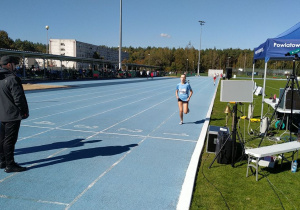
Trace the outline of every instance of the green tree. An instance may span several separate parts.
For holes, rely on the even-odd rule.
[[[34,52],[35,51],[35,47],[33,43],[28,41],[21,41],[20,39],[16,39],[14,43],[14,48],[18,50],[26,51],[30,51]]]
[[[13,45],[14,41],[10,38],[8,37],[8,33],[6,31],[0,30],[0,48],[2,48],[13,49]]]
[[[101,59],[99,53],[95,51],[93,55],[93,58],[96,59]]]

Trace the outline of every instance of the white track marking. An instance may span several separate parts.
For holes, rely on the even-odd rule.
[[[1,180],[0,179],[0,183],[16,175],[17,174],[19,173],[16,172],[14,173],[13,173]]]
[[[91,97],[84,99],[80,98],[79,100],[63,102],[64,103],[55,104],[47,106],[39,107],[40,108],[29,109],[32,111],[42,109],[59,106],[63,105],[70,104],[77,102],[88,101],[90,102],[92,99],[103,98],[111,97],[115,95],[124,95],[124,93],[128,93],[126,92],[132,93],[135,88],[128,89],[125,90],[127,91],[118,92],[111,94],[113,93],[109,93],[109,95],[106,91],[104,95],[99,93],[99,90],[95,91],[95,92],[76,95],[59,97],[60,98],[51,98],[51,101],[63,99],[65,100],[68,98],[77,98],[81,96],[96,95],[101,95],[99,96]],[[141,90],[136,94],[135,95],[145,94],[153,91],[153,89],[151,89],[147,88],[145,92],[144,90],[143,93]],[[48,99],[46,100],[38,101],[41,102],[46,102],[50,100]],[[133,95],[131,95],[124,97],[124,98],[132,96]],[[34,101],[32,102],[29,101],[29,103],[35,103]],[[113,90],[109,92],[116,92]],[[163,88],[161,87],[159,88],[157,88],[157,90],[161,88]],[[120,99],[120,97],[117,98]]]
[[[36,124],[51,125],[55,125],[56,124],[49,121],[41,121],[39,122],[33,122]]]
[[[138,129],[133,129],[135,130],[124,128],[119,128],[118,131],[123,131],[121,130],[127,131],[133,133],[139,133],[143,131],[144,130]]]
[[[20,141],[34,137],[48,132],[53,130],[56,128],[48,128],[49,130],[44,131],[30,136],[26,137],[24,137],[17,140]]]
[[[44,201],[39,201],[42,202],[68,206],[65,208],[68,209],[88,190],[94,186],[101,178],[102,177],[111,170],[126,157],[129,153],[133,151],[134,147],[133,149],[129,151],[109,168],[106,172],[103,173],[93,182],[80,194],[69,204],[62,203],[58,202]],[[168,120],[167,118],[167,120],[163,122],[155,129],[142,139],[143,140],[138,143],[140,144],[146,140],[148,138],[156,138],[174,140],[187,141],[196,142],[198,141],[192,140],[175,139],[171,138],[155,137],[148,135],[156,130]],[[121,135],[128,135],[130,134],[107,133],[102,131],[98,132],[97,132],[92,135],[81,141],[79,142],[85,141],[99,134],[104,133],[102,134]],[[60,128],[61,126],[55,128],[51,128],[50,130],[42,132],[33,136],[39,135],[46,132],[51,131],[55,129],[62,130],[67,130],[76,131],[78,130],[66,129]],[[70,148],[65,148],[61,150],[54,154],[49,156],[48,158],[52,157]],[[111,126],[108,129],[115,126],[116,125],[120,123],[118,123]],[[6,179],[18,173],[16,173],[4,179]],[[129,136],[139,136],[137,135],[131,135]],[[85,119],[89,118],[92,116],[84,118]],[[25,125],[22,126],[26,126],[30,127],[31,126]],[[193,85],[194,88],[197,85]],[[4,180],[0,180],[1,183]],[[139,100],[135,102],[142,101],[140,100]],[[131,103],[130,103],[126,105],[133,104]],[[22,138],[25,139],[30,137],[25,137],[27,138]],[[126,119],[122,121],[126,121]],[[119,108],[123,106],[118,107]],[[113,110],[115,109],[110,109]],[[139,112],[142,113],[144,112]]]
[[[85,189],[64,209],[67,210],[79,200],[86,192],[90,189],[105,175],[110,171],[117,165],[129,154],[137,148],[135,147],[133,148],[127,152],[117,161],[109,168],[99,176]],[[153,130],[144,138],[138,143],[138,145],[142,144],[148,137],[149,139],[149,135],[154,132],[158,129],[168,120],[174,115],[174,113]],[[160,104],[159,102],[158,104]]]
[[[75,128],[83,128],[90,129],[94,129],[98,128],[98,126],[94,126],[82,125],[74,125]]]
[[[157,139],[169,140],[176,141],[191,142],[197,142],[197,140],[187,139],[172,138],[168,137],[153,136],[149,135],[145,136],[146,135],[141,135],[125,134],[120,133],[106,132],[102,132],[100,133],[111,135],[129,136],[136,137],[145,137]]]
[[[10,196],[4,195],[0,195],[0,198],[5,198],[18,200],[21,199],[21,200],[34,201],[40,203],[45,203],[59,205],[68,206],[68,204],[66,203],[56,202],[50,201],[38,200],[25,198],[17,197]]]
[[[125,96],[123,97],[119,97],[119,98],[106,101],[97,103],[95,103],[88,105],[83,106],[72,109],[71,109],[64,111],[48,115],[27,120],[25,121],[28,122],[33,121],[39,119],[41,119],[53,116],[58,115],[69,112],[86,108],[100,104],[106,103],[128,97],[129,96]],[[113,110],[129,105],[135,103],[139,102],[143,100],[145,100],[149,98],[154,97],[154,95],[152,95],[132,102],[115,108],[110,109],[110,111]],[[163,91],[159,94],[162,94],[170,91]],[[92,116],[96,116],[100,114],[98,113],[98,114]],[[108,111],[105,111],[101,113],[104,113]],[[89,118],[91,117],[87,117],[85,119]],[[155,96],[157,96],[156,94]]]
[[[188,134],[184,133],[179,134],[173,133],[162,133],[165,135],[169,135],[182,136],[190,136]]]
[[[79,100],[65,102],[57,104],[46,106],[40,107],[38,108],[30,109],[31,111],[36,110],[48,108],[53,107],[69,104],[76,103],[76,102],[89,101],[89,103],[92,99],[103,98],[111,97],[115,95],[124,95],[124,93],[131,92],[133,91],[131,90],[127,90],[129,91],[125,91],[114,93],[115,94],[110,93],[106,95],[102,95],[93,97],[91,97],[84,99],[80,98]],[[92,94],[92,95],[99,94],[99,92],[95,93],[93,93],[73,96],[58,98],[51,99],[51,100],[64,99],[72,97],[72,98],[74,97],[78,98],[80,96],[86,96]],[[149,90],[144,92],[139,92],[138,94],[134,94],[137,95],[143,94],[149,92],[150,92]],[[119,96],[116,100],[121,99]],[[129,97],[129,96],[125,96],[127,97],[122,97],[124,98]],[[44,101],[39,101],[42,102]],[[131,96],[133,95],[129,95]],[[33,101],[32,103],[34,103]]]
[[[85,189],[70,203],[69,203],[65,209],[66,210],[67,210],[75,203],[90,189],[106,174],[110,171],[117,165],[129,154],[134,150],[134,148],[132,149],[127,152],[117,161],[113,164],[104,172],[99,176]]]

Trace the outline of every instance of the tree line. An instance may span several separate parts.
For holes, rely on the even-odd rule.
[[[35,43],[28,41],[27,40],[23,41],[19,39],[14,40],[9,37],[7,32],[2,30],[0,30],[0,48],[11,49],[24,51],[28,51],[37,52],[46,53],[46,45],[41,43]]]
[[[144,48],[140,47],[123,47],[122,50],[129,53],[129,60],[123,60],[123,64],[130,63],[155,66],[159,66],[161,70],[170,71],[182,71],[197,72],[198,66],[199,50],[195,49],[190,43],[185,48],[151,47]],[[243,68],[242,69],[252,68],[253,64],[253,50],[249,49],[218,49],[214,48],[212,49],[202,49],[200,53],[200,72],[204,72],[210,69],[225,69],[227,66],[235,69]],[[41,43],[34,43],[27,40],[23,41],[19,39],[14,40],[9,37],[7,31],[0,30],[0,48],[12,49],[17,50],[37,52],[46,53],[46,45]],[[292,69],[292,62],[286,61],[268,61],[268,69]],[[255,68],[264,68],[264,60],[260,60],[255,63]],[[94,53],[93,57],[101,58],[101,55],[96,55]]]
[[[148,65],[159,66],[163,69],[167,71],[184,71],[197,72],[198,66],[199,51],[192,46],[189,45],[184,48],[163,48],[151,47],[143,48],[123,47],[122,49],[127,51],[130,55],[128,60],[124,61],[126,63],[134,63]],[[200,72],[206,72],[210,69],[221,69],[225,70],[228,66],[234,69],[253,69],[253,58],[254,54],[253,50],[249,49],[218,49],[214,48],[212,49],[201,49],[200,56]],[[276,70],[279,69],[292,69],[292,61],[268,61],[268,69]],[[264,69],[264,60],[258,60],[255,64],[255,69]]]

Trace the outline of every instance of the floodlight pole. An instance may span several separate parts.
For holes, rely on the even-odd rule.
[[[47,24],[45,27],[47,31],[47,36],[46,49],[46,54],[48,54],[48,32],[49,26]]]
[[[122,68],[122,60],[121,56],[122,44],[122,0],[120,0],[120,32],[119,37],[120,35],[119,51],[119,70],[123,69]]]
[[[48,33],[49,27],[47,24],[45,27],[47,31],[47,35],[46,50],[46,54],[50,53],[49,52],[49,48]],[[46,78],[46,74],[45,63],[45,59],[44,61],[44,78]],[[47,69],[48,67],[48,59],[46,59]]]
[[[201,27],[200,38],[200,46],[198,60],[197,75],[198,76],[199,76],[200,66],[200,62],[201,48],[201,43],[202,29],[202,24],[203,26],[205,22],[203,21],[197,21],[199,22]]]

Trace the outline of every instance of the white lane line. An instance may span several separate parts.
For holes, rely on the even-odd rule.
[[[105,175],[121,162],[126,156],[132,152],[135,148],[133,148],[127,152],[117,161],[113,164],[105,171],[99,176],[90,184],[89,184],[87,188],[85,189],[76,197],[75,198],[71,203],[69,203],[65,209],[66,210],[67,210],[75,203],[90,189]],[[143,142],[143,140],[139,142],[138,145]]]
[[[66,90],[69,94],[70,92],[72,96],[68,96],[71,97],[77,97],[83,95],[100,94],[104,92],[106,93],[108,92],[107,88],[102,88],[104,89],[97,87],[88,87],[89,89],[89,93],[82,94],[83,92],[83,88],[75,89],[61,89],[58,91],[54,93],[52,92],[48,92],[41,94],[30,93],[26,93],[27,96],[28,94],[28,99],[43,98],[48,98],[51,96],[58,96],[63,95],[64,98],[66,96],[65,92]],[[75,86],[79,85],[77,84],[72,84],[70,85],[66,85],[72,88]],[[90,83],[89,81],[89,84],[96,84],[94,83]],[[112,93],[115,90],[111,90]],[[100,83],[95,83],[98,84],[102,84]],[[53,84],[54,86],[56,85],[54,84]],[[78,94],[80,95],[75,95]],[[58,97],[57,99],[59,99]]]
[[[37,126],[27,125],[22,125],[20,126],[27,127],[37,128],[44,129],[57,130],[61,130],[70,131],[77,132],[92,133],[100,133],[97,131],[86,130],[72,129],[64,128],[54,127],[56,128],[46,127]],[[30,138],[28,137],[23,137],[26,138]],[[19,138],[22,139],[24,138]]]
[[[129,154],[137,148],[138,147],[135,147],[133,148],[127,152],[116,162],[109,168],[99,176],[85,189],[64,209],[67,210],[79,200],[86,192],[90,189],[106,174],[110,171],[117,165]],[[138,145],[142,144],[148,137],[149,139],[149,135],[161,127],[167,121],[174,115],[174,112],[171,116],[164,121],[158,126],[153,130],[144,138],[138,143]],[[160,104],[159,102],[157,105]],[[167,100],[169,100],[168,98]]]
[[[59,205],[67,206],[69,204],[60,202],[47,201],[41,200],[37,200],[37,202],[41,203],[45,203]]]
[[[25,121],[28,122],[36,120],[45,118],[53,116],[62,114],[78,110],[86,108],[93,106],[110,102],[122,99],[122,98],[126,98],[126,96],[124,97],[119,98],[106,101],[98,102],[100,103],[95,103],[84,106],[78,107],[73,109],[69,109],[65,111],[59,112],[52,114],[48,115],[44,115],[44,116],[31,119]]]
[[[107,112],[112,111],[116,109],[118,109],[131,104],[147,99],[152,97],[147,97],[140,100],[137,100],[137,101],[126,104],[112,109],[104,111],[105,112],[98,113],[94,115],[86,117],[76,121],[74,121],[70,123],[54,128],[51,128],[43,127],[51,130],[44,131],[31,136],[26,137],[22,138],[21,138],[17,141],[20,141],[37,136],[44,133],[51,131],[55,129],[59,129],[63,130],[63,129],[59,127],[61,127],[77,122],[93,117],[97,116],[101,114],[103,114]],[[26,122],[30,121],[35,120],[40,118],[36,118],[31,120],[27,120],[24,122]],[[35,127],[33,126],[21,124],[21,126],[22,126]],[[50,116],[53,116],[51,115],[47,115],[49,116],[40,117],[42,118]],[[60,114],[65,113],[63,112],[59,113],[57,114]],[[71,130],[72,132],[72,129],[64,129],[67,130]],[[114,101],[112,100],[111,100],[107,102]],[[166,90],[165,92],[167,92]],[[161,93],[163,93],[162,91]]]
[[[51,131],[55,129],[62,129],[61,127],[77,122],[88,119],[89,118],[94,117],[107,112],[112,111],[119,108],[135,103],[146,99],[151,97],[148,97],[141,99],[134,102],[129,103],[112,109],[104,111],[105,112],[98,113],[94,115],[86,117],[76,121],[71,122],[61,126],[54,128],[49,128],[50,130],[42,132],[39,133],[28,137],[23,137],[25,138],[20,139],[20,141],[26,139],[36,136],[40,134],[47,133],[45,132]],[[127,120],[128,120],[133,117],[137,116],[137,115],[142,113],[162,103],[162,102],[159,103],[151,107],[136,114],[126,119],[111,126],[99,132],[103,132]],[[168,100],[172,98],[173,98],[173,96],[169,98],[163,101],[163,102]],[[68,130],[73,130],[71,129],[65,129]],[[199,82],[197,86],[200,85]],[[23,125],[21,126],[25,126],[27,125]],[[166,90],[165,92],[167,92]]]
[[[37,136],[44,133],[51,131],[55,129],[59,129],[63,130],[61,127],[81,121],[89,118],[94,117],[101,114],[126,106],[132,104],[146,99],[151,97],[147,97],[140,100],[123,105],[109,110],[103,111],[105,112],[98,113],[94,115],[86,117],[76,121],[71,122],[67,124],[54,128],[47,128],[51,130],[44,131],[34,135],[27,137],[22,138],[18,141],[20,141]],[[150,109],[151,107],[147,109],[136,114],[135,115],[128,118],[107,128],[99,132],[100,133],[102,133],[110,128],[111,128],[129,119]],[[152,108],[161,103],[163,102],[161,102],[157,104],[153,106],[152,107]],[[66,130],[73,131],[75,130],[70,129],[64,129]],[[166,101],[173,97],[173,96],[165,100]],[[197,86],[200,85],[199,82]],[[23,125],[21,126],[25,126],[27,125]],[[95,136],[97,134],[96,132]],[[179,139],[178,139],[176,140],[181,140]],[[167,92],[166,90],[165,92]],[[166,139],[168,139],[167,137]],[[172,139],[171,137],[170,139]]]
[[[126,134],[119,133],[107,132],[102,132],[98,134],[104,133],[102,134],[115,135],[125,136],[136,137],[142,137],[142,138],[144,137],[156,139],[161,139],[168,140],[177,141],[192,142],[197,142],[197,140],[185,139],[175,138],[163,137],[159,136],[155,136],[147,135],[148,136],[142,135]]]
[[[120,98],[110,100],[97,103],[90,104],[85,106],[78,107],[73,109],[69,109],[65,111],[54,113],[55,114],[46,115],[39,117],[31,119],[26,119],[25,123],[26,122],[28,122],[49,117],[62,114],[69,112],[86,108],[93,106],[99,105],[100,104],[107,103],[109,102],[119,100],[127,97],[129,96],[126,96],[122,97],[118,97]],[[110,109],[110,111],[113,110],[129,105],[135,103],[139,102],[158,95],[159,94],[155,95],[154,95],[146,97],[136,101],[130,102],[132,103],[125,104],[121,106],[114,108]],[[162,94],[170,91],[163,91],[159,93]],[[97,115],[93,115],[90,117],[99,115],[100,114],[95,114]],[[137,93],[139,94],[134,94],[136,95],[143,94],[141,93]],[[85,117],[87,118],[82,118],[84,119],[91,118],[89,117]],[[101,112],[103,113],[107,112],[106,110],[105,112]]]
[[[18,139],[18,141],[20,141],[34,137],[48,132],[54,130],[54,128],[47,128],[50,129],[45,131],[29,136]]]
[[[91,129],[95,129],[99,127],[100,126],[95,126],[81,125],[74,125],[75,128],[80,128]]]
[[[117,161],[115,164],[110,167],[107,171],[102,174],[84,191],[74,199],[71,203],[67,205],[66,209],[68,209],[89,189],[102,177],[116,165],[119,163]],[[92,135],[81,141],[80,142],[87,140],[101,133],[109,134],[102,131],[95,133]],[[68,149],[69,148],[65,148],[47,157],[48,158],[50,158]],[[155,131],[156,130],[175,114],[177,112],[174,112],[168,119],[163,122],[155,129],[151,132],[151,133]],[[145,139],[149,138],[160,138],[162,137],[151,137],[148,135],[149,136],[145,136],[144,138],[139,144],[145,141]],[[168,138],[161,138],[163,139],[173,140],[186,141],[190,141],[188,140],[176,139]],[[17,174],[18,173],[15,173],[9,176],[4,179],[0,180],[0,182],[2,182],[7,179]],[[131,150],[125,154],[120,160],[119,162],[124,159],[127,154],[133,150]],[[45,133],[54,129],[50,129],[50,130],[34,135],[30,136],[32,137],[40,134]],[[120,134],[112,133],[110,134],[117,135],[127,135],[125,134]],[[31,167],[38,164],[37,163],[32,165],[28,167]],[[56,129],[63,129],[58,127],[57,127]],[[22,138],[24,139],[29,138],[31,137],[25,137],[27,138]],[[194,142],[196,141],[192,141],[190,142]],[[77,145],[79,143],[78,141]],[[76,145],[75,143],[74,145]]]
[[[140,133],[144,130],[138,129],[134,129],[134,130],[126,128],[119,128],[118,131],[122,131],[122,130],[133,133]]]
[[[96,134],[102,134],[113,135],[126,136],[135,137],[139,137],[143,138],[147,136],[143,135],[142,135],[123,133],[108,132],[96,131],[92,131],[80,130],[63,128],[55,127],[57,128],[42,127],[36,126],[24,125],[22,126],[30,127],[43,128],[52,129],[48,131],[57,130],[59,130],[75,132],[91,133]],[[197,142],[197,140],[188,139],[172,138],[160,136],[148,136],[149,138],[160,139],[171,140],[178,141],[193,142]],[[21,139],[17,141],[19,141],[36,136],[36,135],[43,134],[41,133],[35,135],[23,138],[19,138]],[[48,132],[47,130],[46,132]]]
[[[175,133],[162,133],[165,135],[169,135],[182,136],[190,136],[188,134],[184,133],[179,134]]]
[[[103,95],[92,97],[91,97],[84,99],[80,98],[79,100],[70,101],[62,103],[50,105],[48,106],[38,107],[40,108],[29,109],[32,111],[42,109],[53,107],[55,107],[68,104],[77,103],[75,102],[89,101],[89,102],[93,99],[109,97],[116,95],[120,95],[118,94],[124,95],[124,93],[128,92],[132,92],[132,90],[128,91],[123,91],[122,93],[118,93]],[[91,94],[85,94],[83,95],[71,96],[74,97],[78,98],[80,96],[86,96]],[[92,93],[92,95],[96,95],[95,94],[99,95],[99,93]],[[57,98],[55,98],[53,99],[50,100],[57,100]],[[62,98],[64,99],[68,98],[70,97],[64,97],[66,98]],[[62,99],[60,98],[58,98],[58,99]],[[39,101],[42,102],[44,101]],[[32,101],[31,103],[33,103]]]
[[[102,133],[106,133],[101,131],[96,133],[95,133],[91,136],[90,136],[85,139],[81,141],[79,142],[81,142],[93,137],[93,136],[97,136],[95,135]],[[68,148],[65,148],[52,155],[47,158],[49,158],[54,156],[61,152],[66,150]],[[150,136],[148,136],[144,138],[139,144],[143,142],[145,139],[150,137]],[[14,174],[10,175],[12,176],[6,177],[8,178],[15,175],[16,174],[18,174],[16,173]],[[69,203],[67,209],[71,206]],[[63,129],[58,127],[56,128],[55,129],[61,129]],[[161,138],[159,137],[151,137],[152,138]],[[114,166],[113,164],[111,169],[108,170],[111,170]],[[49,132],[47,131],[43,132],[40,133],[42,133]],[[53,129],[51,129],[48,131],[55,130]],[[104,177],[104,174],[100,177],[99,180],[103,175]],[[38,135],[37,133],[36,135],[32,135],[34,136]],[[138,100],[137,102],[140,101],[142,100]],[[73,202],[70,203],[73,205]],[[125,134],[121,134],[119,135],[123,135]],[[78,198],[77,201],[81,196],[79,198],[77,195]],[[131,149],[129,152],[132,151]],[[124,154],[126,155],[128,153]],[[122,160],[121,158],[120,162]],[[2,182],[1,179],[0,182]],[[98,181],[97,179],[96,183]],[[81,194],[83,195],[85,193]],[[76,202],[75,200],[74,204]],[[162,125],[164,122],[161,124]],[[166,139],[168,138],[163,138]],[[189,140],[184,140],[187,141]],[[145,99],[141,99],[143,100]],[[169,139],[171,139],[170,137]],[[179,138],[178,140],[180,140]],[[194,140],[193,142],[195,142]],[[125,159],[125,155],[124,157]],[[33,165],[35,165],[34,163]]]
[[[123,122],[146,111],[164,102],[165,101],[169,100],[171,98],[169,98],[154,105],[149,108],[146,109],[122,121],[120,123]],[[120,124],[118,123],[115,124],[99,132],[95,133],[91,136],[90,136],[85,139],[79,142],[82,142],[90,138],[92,138],[92,137],[104,132],[106,130],[117,125],[118,124]],[[68,149],[70,148],[65,148],[61,150],[52,155],[51,154],[48,158],[52,157],[58,154],[67,149]],[[63,126],[59,126],[54,129],[58,129]],[[75,123],[73,122],[69,123],[67,124],[70,124]],[[101,114],[102,113],[98,113],[97,115]],[[78,141],[76,144],[73,145],[75,145],[79,143]],[[140,99],[143,100],[145,99]],[[131,102],[134,103],[136,102]],[[79,120],[80,121],[83,119]],[[64,126],[66,125],[62,125]],[[35,165],[34,163],[33,165]]]
[[[101,94],[98,92],[88,93],[81,95],[76,95],[68,96],[57,98],[51,98],[52,102],[54,100],[64,99],[77,97],[75,98],[77,98],[80,96],[95,95],[101,95],[99,96],[91,97],[84,99],[80,98],[79,100],[65,102],[63,103],[55,104],[47,106],[40,107],[38,108],[30,109],[31,111],[48,108],[53,107],[61,106],[62,105],[71,104],[76,102],[89,101],[89,102],[93,99],[109,97],[111,97],[115,95],[124,95],[124,93],[130,92],[132,93],[135,88],[131,88],[131,89],[125,91],[119,92],[117,92],[114,90],[110,91],[112,92],[116,92],[117,93],[112,94],[112,93],[107,94],[107,92],[105,92],[106,95]],[[137,95],[143,94],[154,91],[153,90],[153,89],[146,89],[148,90],[143,92],[140,90],[138,91],[140,92],[134,95]],[[125,97],[132,97],[133,95],[131,94]],[[31,103],[36,103],[34,102],[28,102]],[[161,88],[162,87],[158,88],[157,89],[157,90]],[[38,102],[42,102],[44,101],[40,101]],[[118,99],[120,99],[119,96]],[[46,100],[49,101],[49,99]]]
[[[96,116],[118,108],[144,100],[148,98],[150,98],[153,96],[149,96],[141,99],[124,105],[108,110],[104,111],[105,112],[98,113],[94,115],[86,117],[76,121],[71,122],[61,126],[59,126],[55,128],[51,128],[50,130],[42,132],[40,134],[42,133],[48,132],[48,131],[56,129],[62,129],[61,127],[71,124]],[[173,96],[152,106],[130,117],[125,119],[120,122],[113,125],[99,132],[97,132],[92,135],[81,141],[79,142],[82,142],[99,134],[104,132],[104,131],[117,125],[120,123],[125,121],[142,113],[148,110],[153,108],[158,105],[170,99],[171,98],[173,98]],[[53,154],[47,157],[48,158],[52,157],[70,148],[64,148]],[[24,138],[21,140],[25,139],[38,135],[40,135],[38,134],[32,136]],[[31,167],[37,164],[38,163],[28,166]],[[77,143],[73,145],[75,145],[79,143],[78,141]]]
[[[27,94],[29,99],[37,98],[41,98],[41,97],[45,98],[49,98],[51,96],[65,95],[65,94],[64,90],[73,95],[77,94],[82,93],[84,88],[81,88],[77,89],[60,89],[58,93],[58,91],[54,93],[52,92],[46,92],[41,95],[42,94],[30,93],[25,93]],[[98,88],[102,86],[103,87],[105,87],[105,84],[102,83],[104,82],[91,83],[91,81],[88,81],[90,82],[84,84],[80,83],[74,83],[66,85],[67,86],[72,88],[77,86],[79,85],[100,84],[99,86],[93,87],[86,87],[89,89],[89,93],[92,94],[102,94],[103,92],[107,93],[107,88]],[[154,86],[151,84],[147,83],[145,83],[150,85],[143,85],[142,88],[147,89]],[[137,87],[134,86],[138,86],[140,89],[139,83],[131,83],[133,89]],[[53,83],[55,84],[49,84],[51,85],[55,85],[59,83]],[[122,85],[128,85],[126,84],[119,84]],[[108,81],[106,79],[105,83]],[[46,84],[45,84],[43,85],[48,85]],[[111,91],[116,91],[114,90],[113,90]],[[90,92],[93,91],[92,93]]]
[[[18,172],[14,172],[16,173],[13,173],[6,177],[1,180],[0,179],[0,183],[3,182],[8,179],[16,175],[17,173],[18,175]]]
[[[97,131],[83,130],[68,129],[66,128],[56,128],[54,129],[68,131],[77,132],[92,133],[99,133]]]
[[[41,121],[39,122],[33,122],[36,124],[49,125],[55,125],[55,123],[48,121]]]
[[[129,117],[117,123],[116,123],[113,125],[102,130],[101,132],[103,132],[113,127],[114,127],[119,124],[124,122],[145,112],[163,103],[171,99],[171,98],[175,98],[174,97],[173,95],[172,97],[170,97],[156,104],[152,105],[152,106],[145,109],[137,113],[136,114]]]
[[[72,147],[91,138],[99,134],[99,132],[95,133],[93,135],[89,136],[86,138],[80,141],[75,143],[69,147],[68,148],[64,148],[51,155],[50,155],[47,157],[45,158],[47,159],[51,158],[64,151],[68,149],[70,149],[70,147]],[[28,168],[32,167],[36,165],[38,165],[38,163],[34,163],[34,164],[29,165]]]
[[[22,199],[20,200],[34,201],[40,203],[45,203],[59,205],[67,206],[68,205],[67,203],[57,202],[50,201],[40,200],[30,199],[28,198],[16,197],[4,195],[0,195],[0,198],[14,199],[18,200]]]

